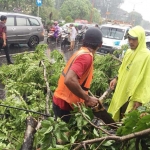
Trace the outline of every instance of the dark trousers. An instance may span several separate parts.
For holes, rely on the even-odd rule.
[[[60,108],[58,108],[60,107],[55,104],[54,103],[53,101],[53,110],[56,118],[58,118],[58,117],[62,119],[64,122],[68,123],[70,119],[71,118],[70,111],[63,110]]]
[[[7,63],[11,63],[10,57],[9,54],[8,45],[6,40],[6,46],[4,48],[3,45],[4,42],[2,38],[0,38],[0,51],[3,47],[7,61]]]

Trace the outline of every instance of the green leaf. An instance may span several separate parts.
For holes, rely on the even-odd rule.
[[[111,141],[108,141],[102,144],[105,146],[110,147],[111,146],[113,141],[109,140]]]
[[[56,147],[56,138],[52,138],[51,142],[52,140],[52,147]]]
[[[82,121],[83,119],[80,115],[77,119],[76,117],[77,125],[77,126],[81,131],[82,127]]]
[[[53,130],[53,126],[50,126],[46,131],[44,134],[44,135],[51,132]]]
[[[67,142],[68,141],[68,137],[65,133],[59,132],[55,133],[55,134],[57,138],[58,139],[64,141],[62,142]]]
[[[74,143],[76,139],[72,136],[71,137],[70,142],[73,143]]]
[[[99,137],[99,135],[96,129],[94,128],[93,132],[96,137]]]

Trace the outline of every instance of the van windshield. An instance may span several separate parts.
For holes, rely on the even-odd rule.
[[[125,30],[123,29],[116,28],[106,27],[101,27],[101,31],[103,35],[103,37],[108,38],[120,40],[122,40],[124,35]]]

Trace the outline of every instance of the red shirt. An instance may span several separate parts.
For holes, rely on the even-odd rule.
[[[70,68],[70,70],[72,70],[77,74],[78,78],[81,78],[84,72],[86,72],[86,70],[90,68],[92,62],[92,58],[91,56],[86,54],[83,54],[78,57],[77,58],[74,62]],[[53,100],[53,102],[63,110],[72,110],[71,106],[65,101],[60,98],[56,98],[54,95]]]
[[[4,23],[2,22],[0,22],[0,38],[2,38],[2,33],[6,33],[6,27]]]

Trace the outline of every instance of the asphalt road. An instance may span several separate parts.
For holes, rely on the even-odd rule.
[[[18,53],[29,52],[34,52],[34,49],[29,48],[27,44],[17,44],[13,45],[9,45],[9,52],[12,60],[13,62],[13,60],[12,56],[18,54]],[[53,44],[48,45],[49,48],[48,51],[51,50],[57,49],[59,51],[64,55],[64,59],[67,61],[72,55],[79,47],[80,46],[76,46],[74,51],[68,51],[69,45],[62,49],[59,43],[57,46],[54,42]],[[2,64],[6,64],[7,63],[4,52],[3,50],[0,50],[0,67]],[[40,42],[40,44],[44,44],[45,42],[47,45],[47,38],[46,35],[43,42]]]

